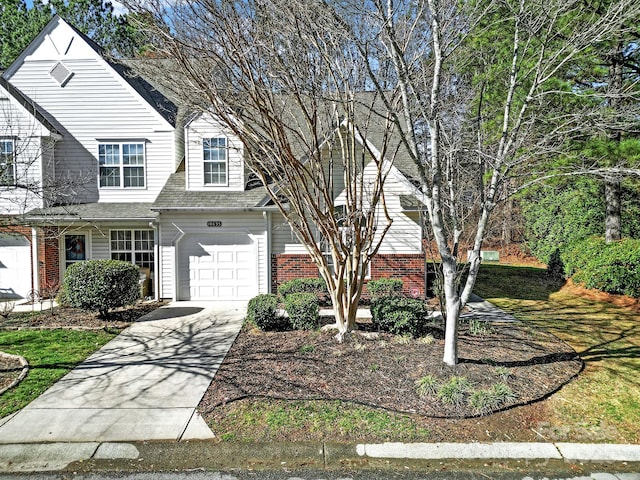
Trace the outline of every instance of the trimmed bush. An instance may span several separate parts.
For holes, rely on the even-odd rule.
[[[399,296],[402,294],[403,282],[401,279],[389,278],[382,278],[377,280],[372,280],[367,283],[367,289],[370,295],[371,301],[374,302],[382,297]]]
[[[326,283],[322,277],[314,277],[312,278],[300,278],[291,280],[281,284],[278,288],[278,293],[282,298],[286,298],[288,295],[296,293],[314,293],[316,296],[328,294]]]
[[[105,318],[112,309],[133,304],[140,298],[139,269],[136,265],[128,262],[115,260],[89,260],[71,264],[67,269],[64,278],[61,297],[62,303],[83,310],[99,312]]]
[[[378,299],[371,304],[372,323],[378,330],[392,333],[398,335],[410,335],[417,338],[426,332],[426,319],[428,312],[425,302],[419,299],[410,298],[395,296],[386,296]]]
[[[285,297],[285,308],[289,316],[290,323],[294,329],[305,330],[310,330],[318,328],[319,324],[319,302],[316,294],[312,293],[291,293]]]
[[[562,255],[565,266],[565,273],[573,278],[574,282],[584,284],[587,288],[591,288],[614,294],[623,294],[640,299],[640,240],[624,239],[607,245],[603,238],[595,237],[575,244]]]
[[[288,329],[290,325],[288,319],[277,315],[277,308],[278,304],[276,294],[260,294],[250,300],[248,304],[246,320],[253,323],[259,328],[266,331],[280,331]]]

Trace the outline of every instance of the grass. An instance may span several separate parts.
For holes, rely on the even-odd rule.
[[[19,385],[0,396],[0,418],[19,410],[37,397],[75,366],[96,350],[109,341],[115,335],[101,331],[80,331],[56,329],[57,330],[40,330],[4,331],[0,332],[0,351],[25,357],[29,363],[30,369],[27,376]]]
[[[490,265],[483,265],[475,291],[481,296],[531,325],[548,331],[569,344],[580,354],[586,365],[585,371],[578,378],[549,399],[550,414],[548,429],[550,436],[581,438],[607,441],[640,443],[640,375],[640,314],[636,306],[623,306],[577,295],[575,291],[547,278],[544,269]]]
[[[228,405],[226,414],[216,420],[216,433],[224,440],[247,441],[275,441],[293,436],[301,440],[323,438],[333,438],[366,440],[367,439],[392,439],[396,441],[426,441],[429,437],[429,431],[420,427],[407,416],[338,401],[299,401],[265,400],[238,402]]]

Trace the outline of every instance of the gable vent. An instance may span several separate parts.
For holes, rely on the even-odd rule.
[[[73,74],[63,63],[59,62],[51,69],[49,73],[63,88],[73,75]]]

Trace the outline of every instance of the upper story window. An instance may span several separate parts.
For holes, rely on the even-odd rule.
[[[0,185],[15,185],[16,181],[15,162],[15,151],[13,139],[0,139]]]
[[[99,146],[99,167],[100,187],[141,188],[145,188],[145,154],[144,143],[101,143]]]
[[[204,185],[228,185],[228,169],[227,140],[223,137],[203,139],[204,176]]]

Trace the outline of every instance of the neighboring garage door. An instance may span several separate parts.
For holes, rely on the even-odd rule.
[[[0,234],[0,299],[11,299],[16,300],[27,298],[31,289],[31,249],[29,241],[23,236],[6,234]]]
[[[247,300],[258,294],[258,262],[256,245],[247,234],[222,234],[212,235],[192,234],[184,237],[179,244],[180,257],[179,300]]]

